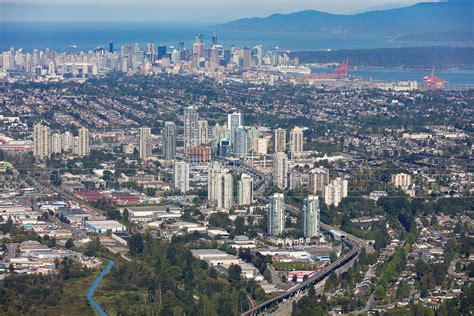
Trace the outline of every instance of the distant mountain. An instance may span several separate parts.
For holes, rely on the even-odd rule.
[[[397,41],[422,42],[426,41],[435,42],[441,42],[464,43],[474,43],[474,30],[469,31],[458,31],[436,32],[426,33],[408,34],[398,37],[393,40]]]
[[[306,32],[326,34],[339,34],[399,36],[406,34],[460,31],[473,31],[474,2],[469,0],[457,0],[446,2],[427,2],[400,8],[378,11],[373,11],[351,15],[342,15],[310,10],[287,14],[274,14],[265,18],[257,18],[259,17],[240,19],[215,27],[220,30],[280,32]]]
[[[364,13],[372,11],[377,11],[384,10],[395,9],[400,8],[408,6],[407,5],[396,3],[387,3],[389,4],[378,5],[380,6],[375,6],[360,10],[349,13],[352,14],[357,14]]]

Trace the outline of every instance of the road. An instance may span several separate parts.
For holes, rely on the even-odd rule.
[[[349,252],[324,268],[320,271],[315,273],[306,280],[288,290],[284,293],[279,295],[264,302],[242,314],[243,315],[253,315],[256,313],[266,310],[272,306],[277,305],[286,300],[293,297],[303,291],[307,290],[311,286],[319,282],[329,275],[333,271],[352,263],[352,259],[356,258],[360,250],[364,245],[358,244],[357,239],[353,239],[351,235],[347,234],[342,240],[352,249]]]
[[[260,200],[265,200],[263,194],[270,185],[270,183],[261,172],[245,164],[241,160],[220,159],[219,161],[233,170],[246,173],[252,176],[254,180],[254,195],[255,199]]]

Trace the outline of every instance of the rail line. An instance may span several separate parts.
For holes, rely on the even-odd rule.
[[[305,281],[292,288],[287,291],[256,306],[243,313],[242,312],[242,316],[253,315],[261,311],[265,310],[271,306],[279,303],[285,299],[293,296],[311,286],[319,282],[329,275],[333,271],[345,265],[357,256],[362,246],[363,246],[358,238],[355,238],[349,235],[345,235],[342,239],[347,245],[351,247],[351,250],[346,254],[318,272],[314,274]]]

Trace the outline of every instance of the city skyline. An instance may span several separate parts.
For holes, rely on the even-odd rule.
[[[398,7],[413,0],[311,0],[222,0],[131,1],[119,0],[0,0],[0,315],[184,315],[249,316],[265,313],[282,316],[361,315],[474,315],[474,174],[472,166],[474,131],[474,80],[471,1],[463,0]],[[345,15],[368,8],[375,11]]]

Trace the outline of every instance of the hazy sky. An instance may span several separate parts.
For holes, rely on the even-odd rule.
[[[243,17],[266,16],[275,13],[286,13],[308,9],[312,9],[336,13],[350,13],[371,8],[381,8],[408,5],[429,0],[134,0],[9,0],[0,0],[0,20],[83,20],[87,21],[100,19],[107,20],[143,20],[170,21],[177,20],[181,21],[204,22],[212,21],[217,22],[226,21]]]

